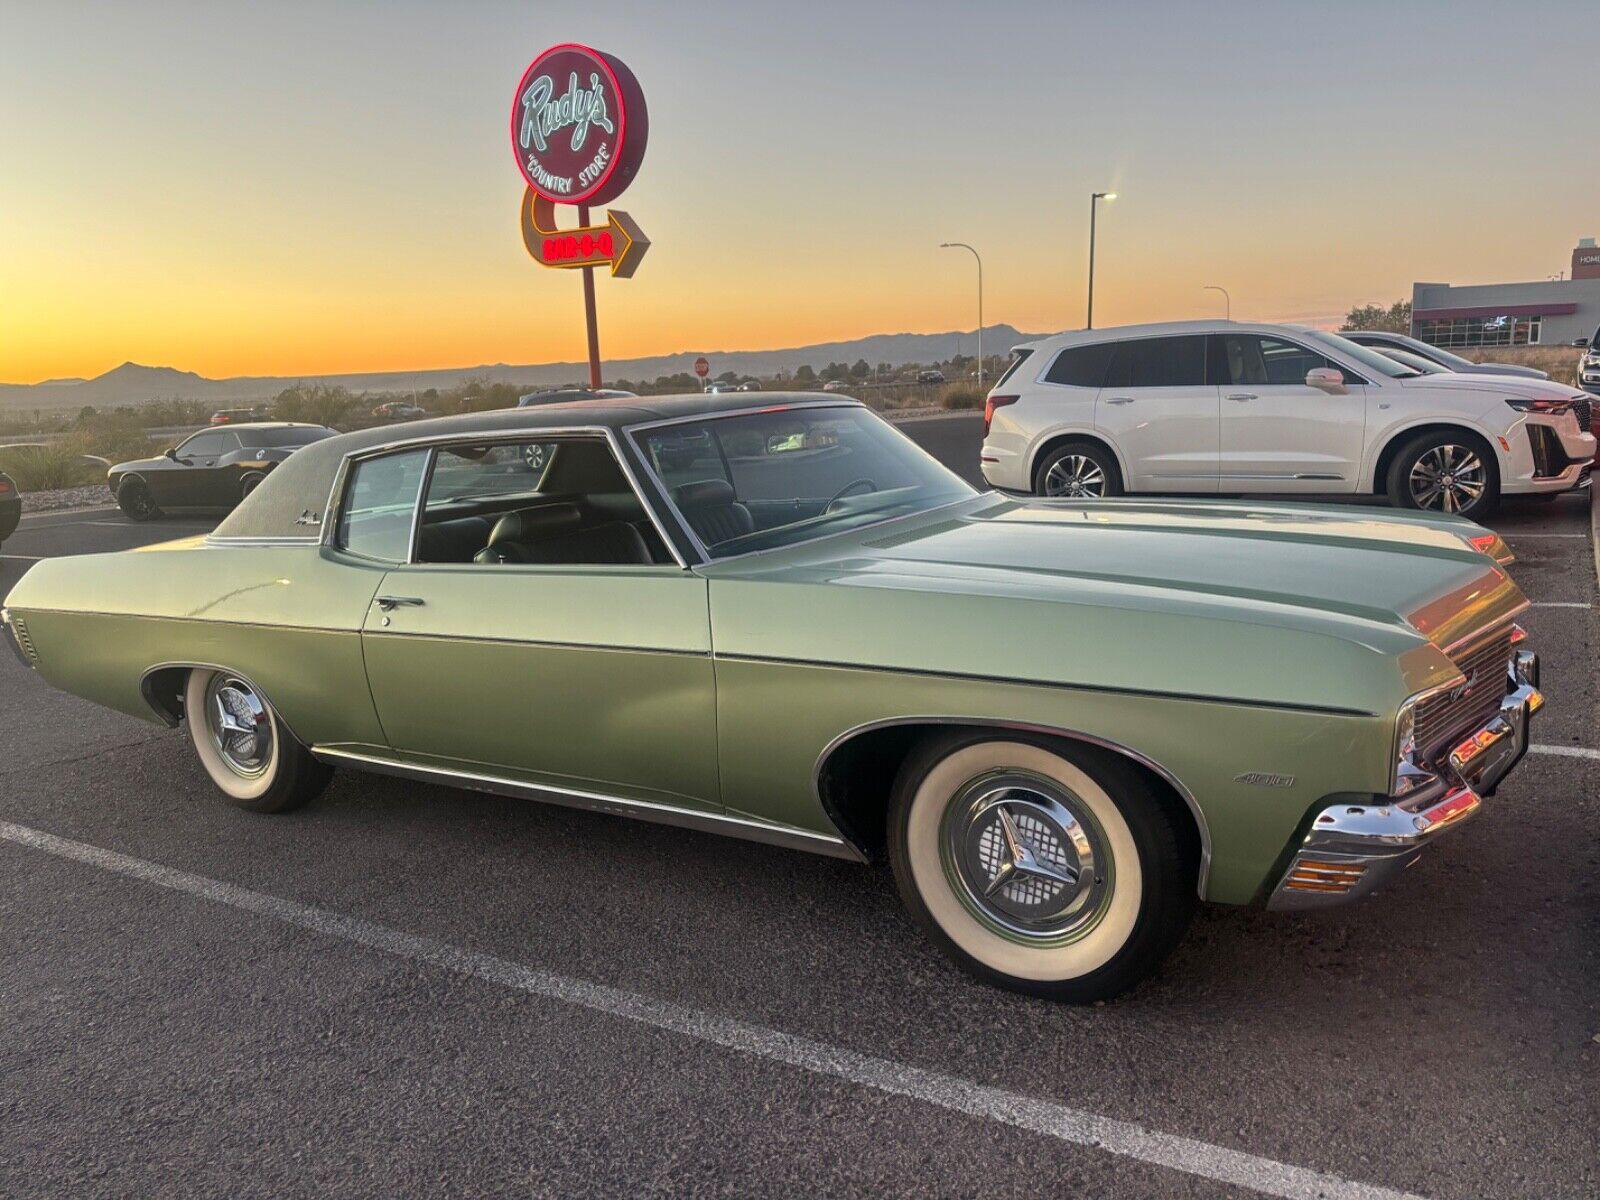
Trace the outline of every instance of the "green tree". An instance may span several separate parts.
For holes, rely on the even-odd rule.
[[[801,364],[796,371],[794,378],[797,383],[804,383],[808,384],[816,382],[816,371],[808,364]]]
[[[871,373],[871,367],[864,358],[858,360],[850,367],[850,376],[858,380],[867,378]]]
[[[305,422],[334,427],[350,415],[356,403],[355,398],[343,387],[321,384],[298,383],[280,392],[274,400],[272,406],[273,415],[280,420]]]
[[[1362,330],[1382,331],[1410,334],[1412,315],[1412,302],[1408,300],[1398,300],[1386,309],[1381,304],[1356,306],[1349,311],[1341,328],[1345,330]]]

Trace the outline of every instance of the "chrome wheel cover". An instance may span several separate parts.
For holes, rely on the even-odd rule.
[[[1104,471],[1092,459],[1080,454],[1068,454],[1051,465],[1047,471],[1044,480],[1044,492],[1046,496],[1077,497],[1099,497],[1105,495],[1106,479]]]
[[[1112,861],[1102,833],[1082,801],[1055,782],[1026,772],[1006,772],[979,777],[963,787],[949,803],[942,822],[941,851],[947,876],[964,905],[987,927],[1012,940],[1059,943],[1080,937],[1093,928],[1105,911],[1113,885]]]
[[[548,461],[548,446],[540,443],[532,443],[524,446],[523,455],[526,466],[533,472],[542,472]]]
[[[265,703],[249,684],[234,676],[217,672],[207,686],[205,700],[205,721],[210,738],[227,768],[242,779],[257,779],[268,769],[273,759],[273,723]]]
[[[1426,450],[1413,465],[1407,478],[1410,495],[1417,507],[1451,513],[1463,512],[1479,502],[1487,485],[1487,472],[1477,452],[1462,446],[1448,444]]]

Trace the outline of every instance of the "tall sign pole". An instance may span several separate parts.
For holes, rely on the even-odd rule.
[[[634,74],[617,57],[570,42],[550,47],[533,60],[520,79],[511,110],[511,139],[516,162],[527,186],[522,202],[521,231],[527,252],[543,267],[582,270],[590,386],[597,389],[602,383],[594,276],[596,265],[609,265],[613,277],[630,277],[650,244],[626,212],[608,209],[605,226],[591,226],[591,205],[604,205],[628,187],[642,162],[648,136],[648,117],[642,90]],[[555,204],[575,205],[579,227],[563,230],[556,224]]]

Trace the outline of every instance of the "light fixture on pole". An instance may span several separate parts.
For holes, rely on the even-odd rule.
[[[983,390],[984,378],[983,335],[983,274],[981,258],[976,249],[967,243],[955,242],[940,243],[940,248],[965,248],[973,254],[977,263],[978,281],[978,327],[977,331],[978,383],[980,390]]]
[[[1202,290],[1215,290],[1222,293],[1225,299],[1225,319],[1231,321],[1231,297],[1226,289],[1217,285],[1203,285]]]
[[[1092,329],[1095,244],[1095,221],[1098,201],[1103,200],[1110,202],[1117,198],[1117,192],[1093,192],[1091,198],[1091,214],[1088,277],[1088,295],[1086,317],[1086,329]]]

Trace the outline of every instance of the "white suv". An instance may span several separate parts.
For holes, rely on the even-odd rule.
[[[987,399],[980,469],[994,487],[1049,496],[1105,496],[1127,492],[1387,494],[1395,504],[1477,516],[1487,515],[1502,494],[1551,494],[1586,485],[1597,442],[1589,430],[1589,396],[1570,387],[1537,380],[1462,374],[1424,374],[1334,334],[1302,327],[1204,321],[1072,332],[1016,347],[1014,361]]]

